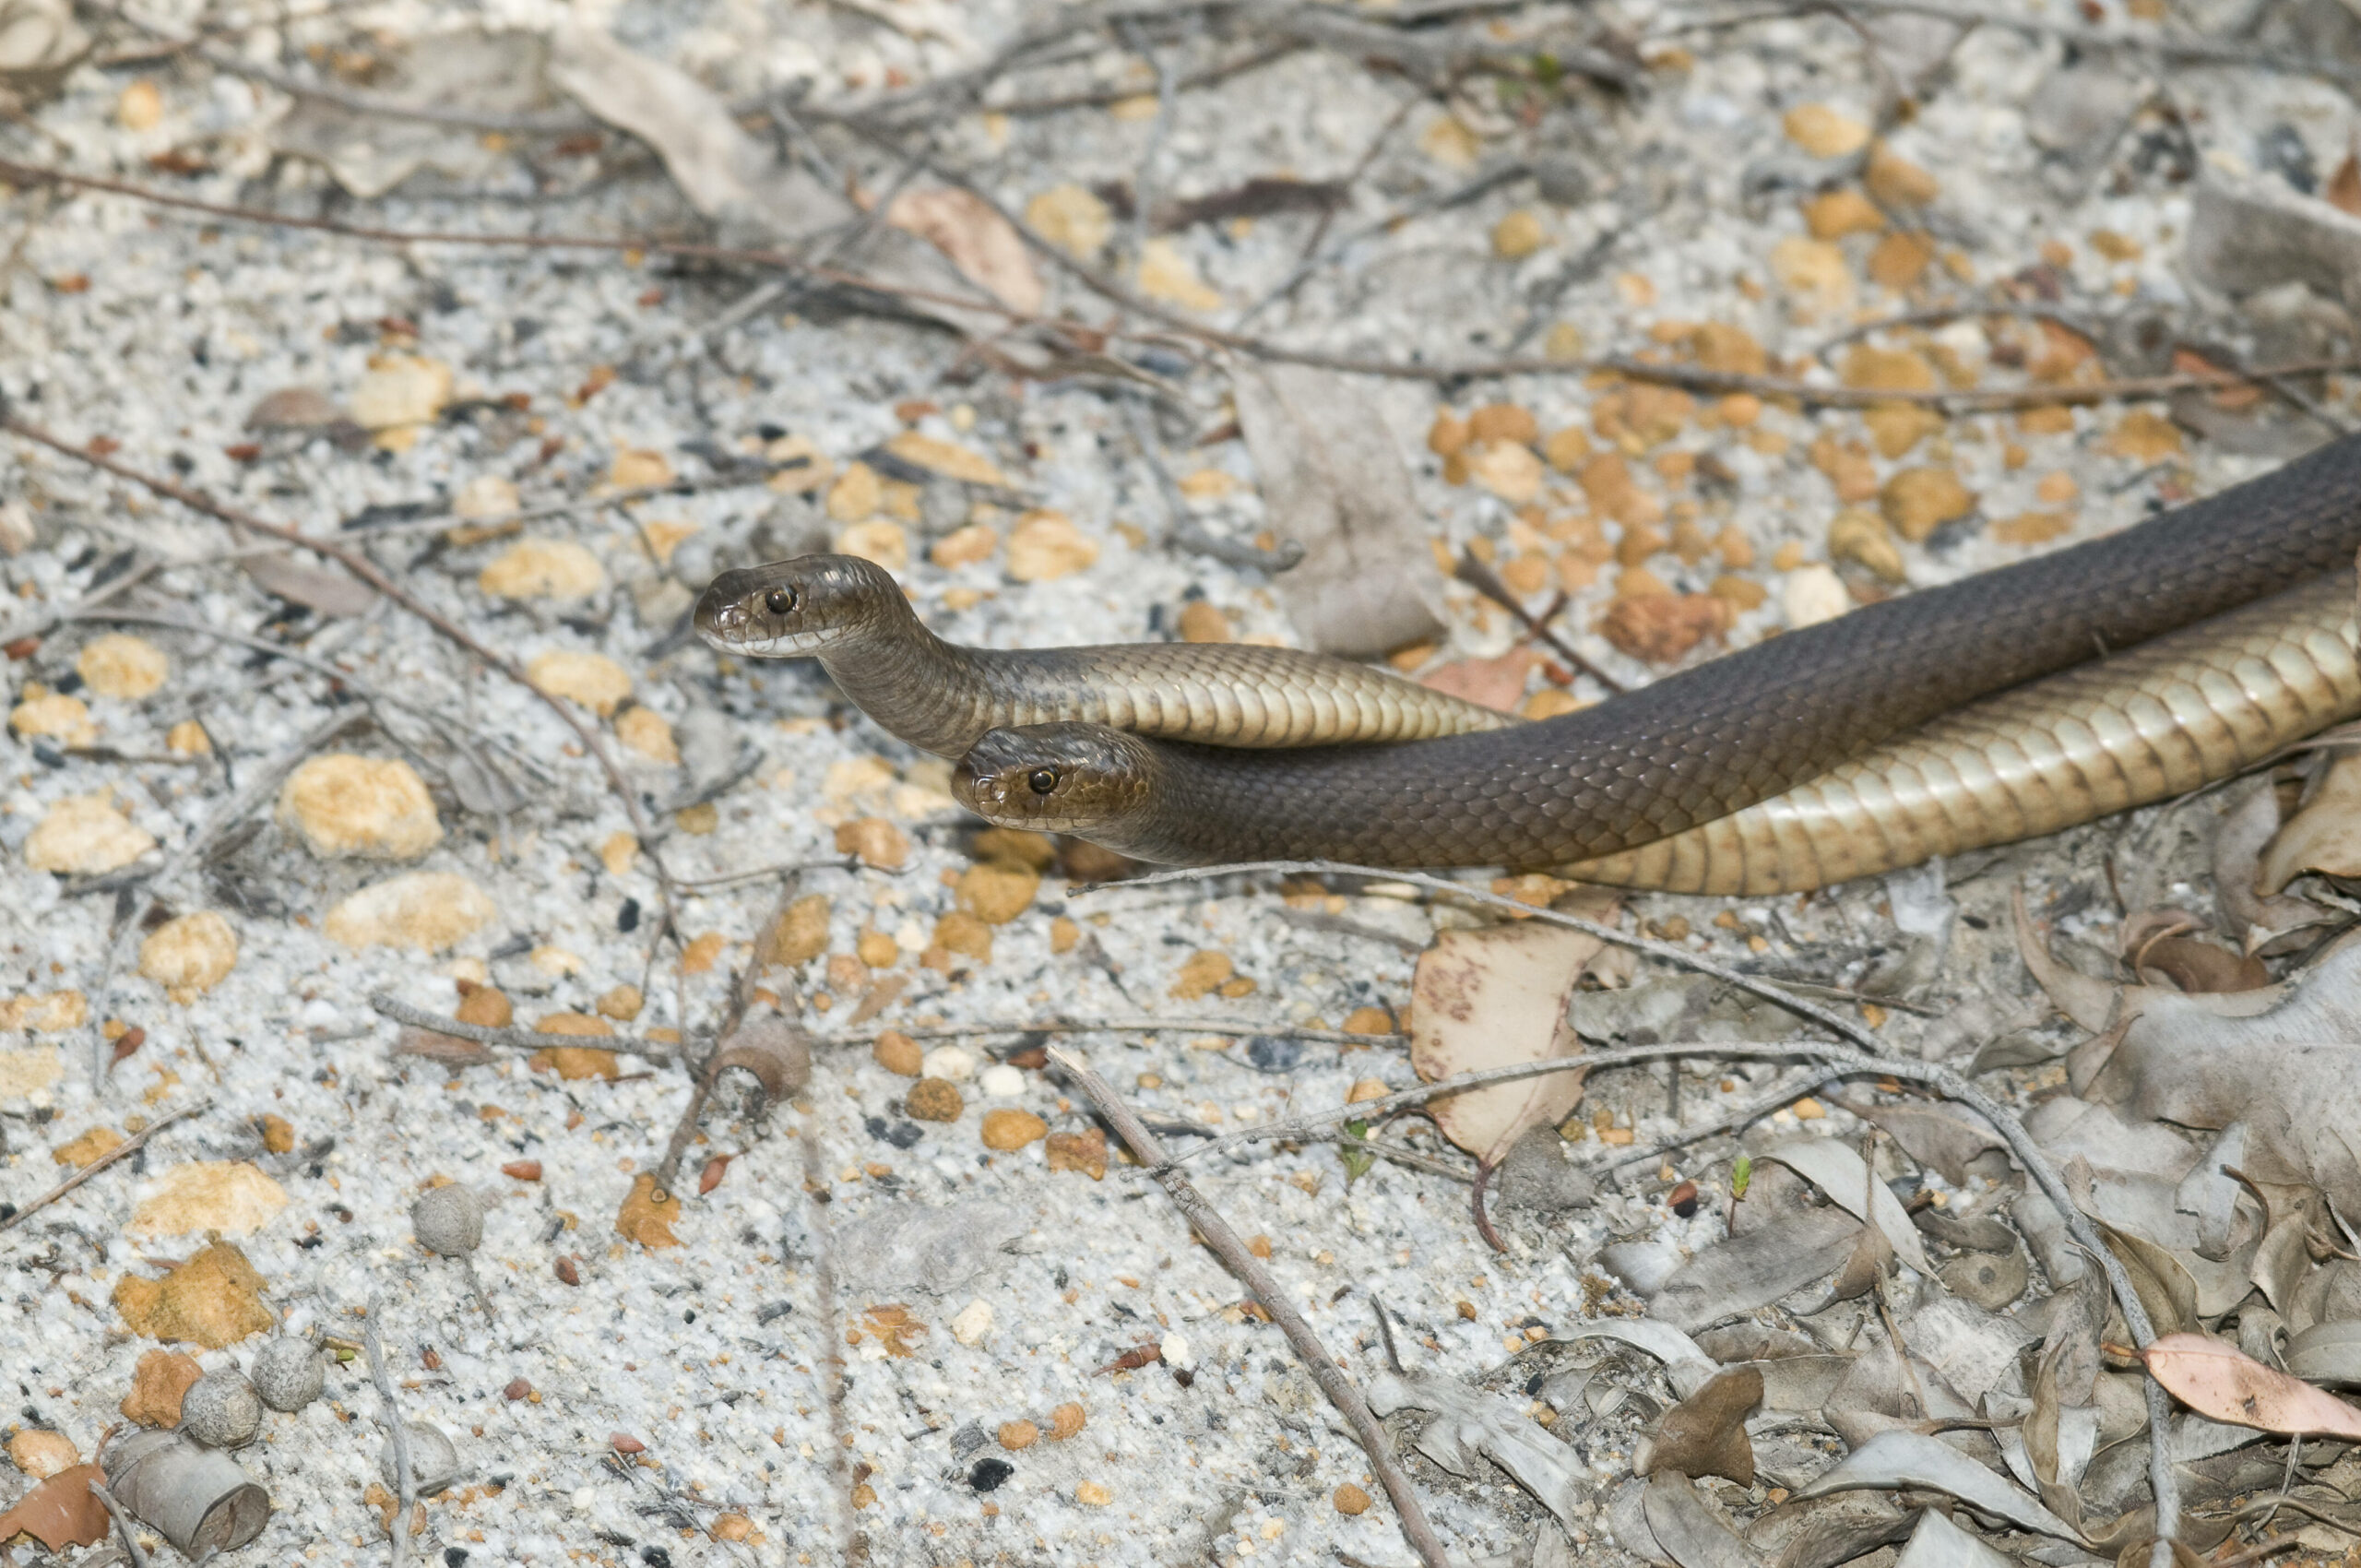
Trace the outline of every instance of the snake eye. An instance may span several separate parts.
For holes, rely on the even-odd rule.
[[[1053,792],[1059,781],[1059,776],[1055,769],[1044,767],[1032,770],[1027,776],[1026,781],[1029,788],[1035,794],[1046,797]]]
[[[792,613],[800,604],[800,595],[794,587],[778,587],[771,589],[765,594],[764,601],[766,609],[772,615],[784,616]]]

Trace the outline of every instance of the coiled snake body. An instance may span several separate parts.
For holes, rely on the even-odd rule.
[[[1277,649],[1212,646],[990,653],[935,643],[876,569],[825,556],[723,575],[706,593],[697,622],[714,646],[759,654],[818,653],[855,701],[905,739],[962,760],[954,786],[968,806],[996,822],[1076,834],[1162,862],[1310,857],[1397,866],[1563,867],[1595,880],[1696,891],[1761,892],[1807,886],[2061,827],[2196,787],[2361,708],[2353,638],[2351,564],[2361,543],[2361,437],[2345,437],[2270,474],[2083,545],[1868,607],[1687,670],[1592,708],[1519,725],[1363,667]]]

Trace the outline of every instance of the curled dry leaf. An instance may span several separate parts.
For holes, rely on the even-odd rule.
[[[96,1464],[80,1464],[63,1470],[41,1482],[0,1515],[0,1543],[27,1533],[54,1552],[69,1546],[94,1545],[105,1539],[112,1526],[104,1507],[89,1491],[91,1481],[105,1481],[105,1472]]]
[[[1522,1406],[1446,1377],[1411,1376],[1383,1371],[1368,1381],[1366,1395],[1371,1409],[1383,1418],[1406,1408],[1436,1412],[1415,1442],[1419,1451],[1454,1475],[1468,1479],[1484,1473],[1475,1461],[1479,1455],[1508,1473],[1570,1529],[1576,1527],[1577,1509],[1588,1493],[1585,1469],[1575,1451],[1535,1427]]]
[[[2277,790],[2267,778],[2248,782],[2245,791],[2225,814],[2217,828],[2212,853],[2212,868],[2216,898],[2232,932],[2248,952],[2269,953],[2298,939],[2289,934],[2327,921],[2330,912],[2307,900],[2284,894],[2266,896],[2260,891],[2260,860],[2277,834],[2281,820]]]
[[[2293,1435],[2325,1435],[2361,1441],[2361,1410],[2320,1389],[2255,1360],[2227,1343],[2204,1334],[2186,1333],[2161,1336],[2138,1353],[2153,1379],[2192,1409],[2213,1420]]]
[[[1646,1525],[1659,1548],[1680,1568],[1761,1568],[1762,1561],[1707,1504],[1689,1477],[1670,1469],[1656,1472],[1642,1496],[1642,1509]]]
[[[2014,1568],[2015,1560],[1987,1544],[1936,1510],[1927,1509],[1918,1514],[1918,1523],[1903,1551],[1894,1568]]]
[[[395,118],[351,108],[322,97],[303,95],[268,134],[275,150],[325,166],[343,189],[366,201],[380,196],[423,168],[466,184],[483,181],[513,156],[501,140],[427,118]],[[397,102],[493,113],[528,112],[548,101],[544,75],[547,41],[527,31],[489,32],[471,29],[424,36],[412,44],[377,51],[372,90]]]
[[[2341,877],[2361,877],[2361,755],[2348,755],[2334,761],[2308,800],[2280,826],[2260,856],[2254,885],[2259,894],[2276,895],[2298,875],[2310,871]]]
[[[1876,1225],[1901,1260],[1925,1277],[1935,1273],[1908,1214],[1885,1182],[1877,1180],[1860,1156],[1846,1145],[1829,1138],[1803,1138],[1787,1142],[1755,1158],[1784,1164],[1819,1187],[1832,1201],[1865,1223]]]
[[[349,422],[350,416],[326,392],[314,386],[298,386],[278,389],[259,398],[249,411],[245,423],[248,431],[262,431],[325,428]]]
[[[108,1449],[103,1460],[110,1490],[127,1512],[156,1529],[189,1558],[202,1562],[251,1542],[267,1524],[272,1512],[269,1497],[224,1451],[208,1447],[178,1432],[151,1431],[136,1434]]]
[[[723,1041],[711,1069],[716,1077],[725,1069],[742,1069],[753,1075],[773,1101],[792,1098],[810,1081],[811,1063],[809,1040],[801,1028],[778,1014],[763,1013],[748,1018]]]
[[[1305,552],[1299,564],[1278,581],[1289,618],[1311,647],[1349,658],[1371,657],[1437,636],[1443,630],[1427,530],[1400,448],[1377,407],[1360,385],[1333,373],[1298,366],[1240,364],[1234,370],[1234,394],[1240,425],[1253,463],[1267,516],[1283,523]]]
[[[1845,1490],[1916,1488],[1942,1491],[1985,1513],[2034,1532],[2078,1541],[2081,1535],[2037,1500],[1939,1438],[1898,1428],[1876,1432],[1840,1463],[1795,1493],[1798,1497],[1819,1496]]]
[[[2350,1387],[2361,1384],[2361,1321],[2343,1320],[2317,1324],[2294,1335],[2288,1341],[2284,1357],[2285,1371],[2291,1375],[2309,1383]]]

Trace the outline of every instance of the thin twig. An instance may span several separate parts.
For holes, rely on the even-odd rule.
[[[513,1027],[498,1028],[470,1024],[414,1007],[385,993],[374,993],[368,999],[374,1010],[397,1023],[490,1046],[533,1051],[558,1048],[584,1048],[631,1052],[657,1064],[670,1064],[679,1053],[674,1048],[629,1035],[591,1036],[545,1033]]]
[[[13,1214],[0,1220],[0,1233],[25,1222],[33,1214],[52,1205],[102,1170],[137,1152],[164,1129],[177,1122],[210,1110],[212,1101],[208,1099],[167,1113],[134,1135],[100,1157]]]
[[[1061,1050],[1050,1053],[1162,1187],[1185,1219],[1230,1272],[1249,1289],[1280,1327],[1308,1372],[1349,1423],[1375,1474],[1393,1501],[1404,1537],[1428,1568],[1449,1568],[1449,1557],[1423,1513],[1410,1481],[1392,1457],[1387,1436],[1356,1384],[1347,1376],[1268,1271],[1220,1214],[1172,1167],[1158,1141],[1115,1090],[1084,1059]]]
[[[12,411],[0,412],[0,428],[136,484],[195,511],[236,527],[289,543],[334,561],[390,600],[531,694],[564,723],[599,766],[649,856],[667,919],[671,917],[674,900],[669,869],[653,847],[655,837],[635,789],[599,731],[575,705],[537,686],[514,657],[492,647],[401,586],[363,552],[221,503],[204,493],[75,445]]]
[[[1626,688],[1584,655],[1560,637],[1543,617],[1536,617],[1489,566],[1478,560],[1471,548],[1465,548],[1453,575],[1495,604],[1508,611],[1526,630],[1528,635],[1542,641],[1581,672],[1588,675],[1611,695],[1621,695]]]
[[[2011,1111],[1950,1067],[1882,1054],[1875,1037],[1851,1021],[1795,997],[1772,983],[1734,971],[1684,949],[1642,938],[1562,912],[1531,908],[1441,877],[1332,861],[1270,861],[1162,873],[1114,885],[1138,885],[1256,871],[1373,877],[1423,885],[1544,922],[1563,925],[1667,960],[1742,987],[1835,1031],[1850,1046],[1821,1049],[1831,1058],[1927,1087],[1983,1116],[2003,1136],[2014,1157],[2059,1213],[2069,1234],[2101,1267],[2135,1345],[2145,1347],[2154,1338],[2153,1327],[2124,1265],[2076,1203],[2060,1170]],[[2151,1456],[2150,1476],[2160,1552],[2167,1554],[2152,1568],[2170,1568],[2168,1547],[2179,1531],[2179,1483],[2164,1434],[2168,1431],[2171,1400],[2152,1378],[2145,1388],[2154,1443]]]
[[[1375,1048],[1407,1044],[1409,1036],[1400,1033],[1370,1034],[1236,1020],[1138,1017],[1098,1019],[1052,1019],[1021,1023],[986,1023],[919,1027],[895,1027],[888,1030],[914,1039],[959,1039],[995,1035],[1180,1032],[1303,1040],[1310,1042]],[[878,1037],[873,1033],[825,1037],[815,1044],[871,1043]]]
[[[1212,1140],[1179,1157],[1183,1163],[1255,1143],[1310,1135],[1317,1130],[1356,1121],[1370,1121],[1484,1087],[1570,1072],[1584,1072],[1691,1055],[1714,1054],[1762,1059],[1804,1056],[1851,1058],[1852,1049],[1831,1042],[1806,1040],[1766,1044],[1674,1042],[1624,1048],[1475,1070],[1372,1099],[1257,1126]],[[1797,1088],[1786,1097],[1793,1099],[1807,1092],[1808,1086]],[[1848,1074],[1864,1070],[1850,1063],[1843,1070]]]
[[[320,748],[350,731],[373,722],[362,713],[349,711],[335,715],[257,768],[172,853],[146,885],[131,918],[122,922],[110,944],[97,990],[101,1006],[93,1010],[103,1016],[130,940],[144,930],[148,915],[159,906],[158,889],[177,881],[235,826],[277,791],[282,780]],[[101,1035],[93,1041],[92,1084],[102,1087],[108,1072],[110,1042]]]
[[[1158,334],[1095,327],[1103,336],[1149,341],[1178,336],[1269,361],[1388,379],[1442,384],[1521,376],[1586,377],[1606,374],[1713,394],[1737,392],[1834,409],[1911,403],[1955,412],[1993,411],[2153,398],[2188,389],[2219,389],[2361,368],[2361,356],[2320,358],[2255,368],[2243,374],[2217,368],[2062,386],[1916,390],[1857,388],[1610,355],[1584,359],[1515,358],[1410,362],[1299,349],[1209,327],[1139,296],[1068,255],[965,176],[929,159],[927,171],[975,196],[1014,228],[1029,247],[1112,303],[1163,329]],[[126,182],[0,159],[0,178],[25,184],[65,184],[228,220],[323,232],[362,241],[398,244],[450,244],[656,255],[714,263],[768,267],[795,271],[820,282],[912,302],[1000,316],[1014,325],[1060,332],[1066,324],[1011,308],[987,297],[950,294],[807,264],[790,253],[633,237],[612,238],[401,231],[284,215],[172,196]],[[290,540],[323,552],[327,547],[305,536]]]
[[[93,1479],[87,1483],[90,1494],[100,1501],[111,1517],[120,1536],[126,1556],[134,1568],[148,1568],[149,1559],[138,1541],[136,1522],[102,1480]]]
[[[416,1498],[416,1482],[406,1424],[401,1414],[378,1327],[379,1303],[374,1293],[367,1303],[363,1330],[363,1346],[374,1383],[384,1406],[396,1467],[397,1512],[389,1530],[391,1540],[391,1568],[402,1568],[408,1553],[410,1515]]]
[[[1269,860],[1167,871],[1131,878],[1122,883],[1096,885],[1070,889],[1071,898],[1118,887],[1140,887],[1245,873],[1300,873],[1360,876],[1421,886],[1525,918],[1574,930],[1699,972],[1761,997],[1823,1027],[1869,1053],[1879,1051],[1880,1040],[1863,1026],[1799,997],[1772,980],[1729,968],[1690,950],[1557,910],[1531,906],[1487,890],[1429,873],[1324,861]]]

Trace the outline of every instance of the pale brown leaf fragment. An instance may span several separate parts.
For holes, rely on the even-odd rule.
[[[1046,298],[1046,288],[1015,229],[992,208],[967,191],[947,186],[902,192],[886,207],[885,222],[924,239],[943,252],[961,273],[1012,308],[1029,315],[1040,313]]]
[[[1429,671],[1419,678],[1422,685],[1500,711],[1512,711],[1524,693],[1527,677],[1539,658],[1530,647],[1519,647],[1498,658],[1453,661]]]
[[[2322,196],[2330,205],[2347,214],[2361,216],[2361,163],[2351,151],[2337,167],[2322,190]]]
[[[766,1096],[774,1101],[788,1099],[801,1091],[811,1076],[811,1057],[808,1038],[793,1023],[773,1013],[749,1018],[725,1039],[710,1070],[716,1078],[723,1069],[737,1068],[750,1073],[760,1082]]]
[[[1277,580],[1288,616],[1310,647],[1344,657],[1367,658],[1440,635],[1440,585],[1403,453],[1375,404],[1359,385],[1334,373],[1297,366],[1240,364],[1234,372],[1234,402],[1267,512],[1305,552],[1300,563]]]
[[[104,1471],[95,1463],[74,1466],[40,1483],[0,1516],[0,1541],[27,1533],[53,1550],[97,1544],[106,1538],[112,1525],[108,1514],[89,1490],[91,1481],[105,1481]]]
[[[2293,1435],[2328,1435],[2361,1441],[2361,1410],[2321,1390],[2253,1360],[2227,1344],[2204,1334],[2184,1333],[2160,1336],[2139,1353],[2154,1381],[2198,1413],[2214,1420]]]
[[[1602,944],[1584,933],[1531,921],[1442,933],[1418,959],[1413,981],[1412,1063],[1426,1082],[1483,1068],[1575,1055],[1582,1047],[1565,1019],[1565,1005],[1584,964]],[[1582,1073],[1575,1071],[1479,1088],[1432,1102],[1430,1112],[1444,1134],[1488,1167],[1496,1164],[1526,1130],[1560,1122],[1581,1098]]]

